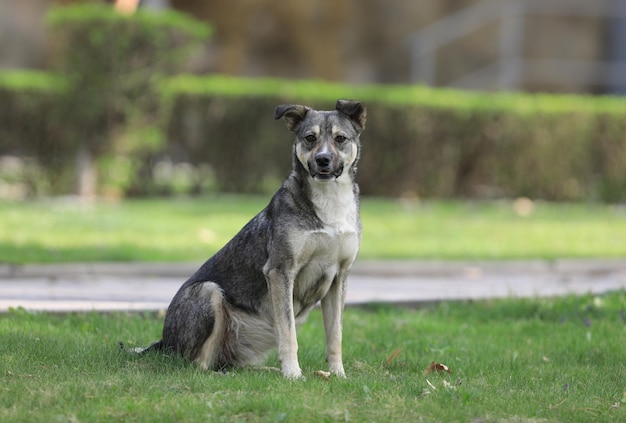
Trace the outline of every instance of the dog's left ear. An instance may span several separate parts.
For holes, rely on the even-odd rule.
[[[367,118],[367,112],[365,106],[359,101],[347,100],[343,100],[339,99],[341,100],[337,100],[336,107],[337,110],[346,115],[352,120],[355,125],[355,127],[359,133],[364,130]]]
[[[310,108],[306,106],[300,105],[295,105],[288,104],[284,105],[280,105],[275,109],[274,118],[276,120],[281,119],[279,118],[284,117],[285,121],[287,127],[290,131],[295,132],[299,124],[305,117]]]

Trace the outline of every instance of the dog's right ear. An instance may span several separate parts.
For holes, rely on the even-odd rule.
[[[299,124],[305,117],[310,108],[306,106],[300,105],[294,105],[289,104],[285,105],[280,105],[275,109],[274,118],[276,120],[280,119],[283,116],[287,127],[290,131],[295,132]]]

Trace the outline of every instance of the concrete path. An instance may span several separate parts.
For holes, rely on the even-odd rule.
[[[626,259],[596,260],[521,261],[501,262],[375,261],[357,261],[350,276],[347,301],[351,305],[379,302],[414,304],[447,300],[482,299],[510,297],[537,297],[558,296],[573,293],[602,293],[608,291],[626,289]],[[185,279],[195,271],[199,264],[148,264],[144,263],[122,264],[94,264],[31,265],[23,266],[0,265],[0,312],[19,307],[34,311],[141,310],[161,310],[166,308],[173,295]]]

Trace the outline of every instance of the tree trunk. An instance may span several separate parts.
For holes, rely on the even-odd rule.
[[[95,162],[91,153],[88,148],[83,147],[78,151],[76,161],[76,179],[77,177],[76,194],[83,199],[92,199],[96,197],[97,191],[97,171]]]

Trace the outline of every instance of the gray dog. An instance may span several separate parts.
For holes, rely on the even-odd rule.
[[[360,151],[360,135],[366,124],[366,108],[358,101],[337,100],[335,111],[318,111],[302,105],[281,105],[276,108],[274,119],[284,118],[287,128],[296,135],[293,151],[293,170],[265,209],[256,216],[230,241],[185,282],[174,297],[166,313],[161,340],[138,352],[156,350],[177,352],[206,369],[218,369],[230,366],[256,365],[262,363],[271,349],[277,347],[283,376],[287,378],[301,378],[302,373],[298,360],[296,326],[304,321],[317,302],[321,302],[327,346],[326,357],[330,372],[340,377],[346,377],[342,360],[342,315],[345,302],[347,275],[357,255],[361,238],[358,191],[355,178]]]

